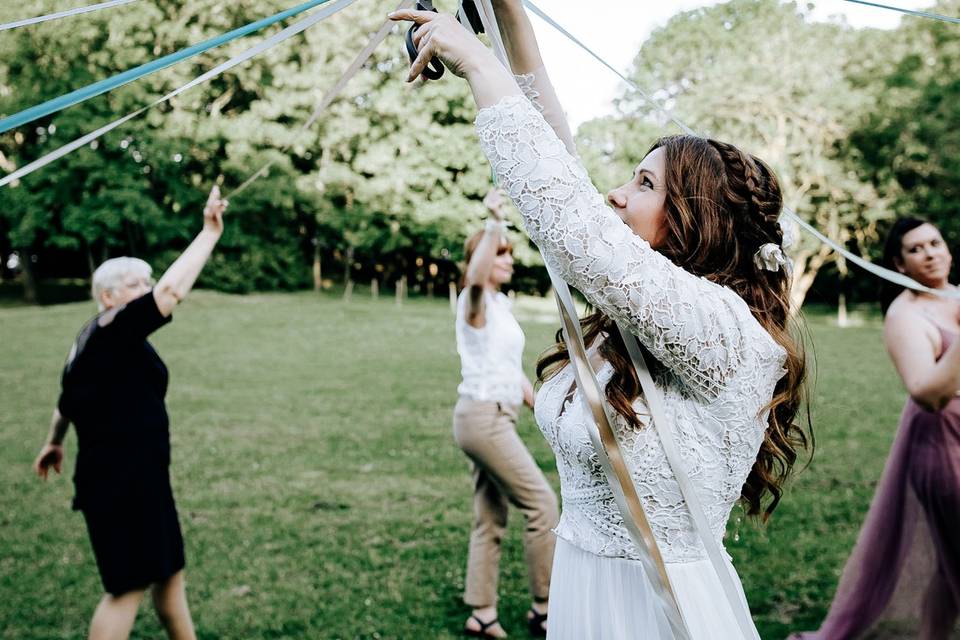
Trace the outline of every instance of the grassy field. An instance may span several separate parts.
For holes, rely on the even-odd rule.
[[[172,475],[187,547],[189,594],[200,638],[457,638],[466,612],[460,601],[471,510],[470,487],[465,460],[451,439],[451,416],[459,370],[449,307],[440,301],[414,300],[401,307],[356,296],[350,302],[307,294],[230,296],[199,291],[152,340],[172,371],[168,400],[173,444]],[[772,521],[764,528],[734,516],[727,543],[742,578],[763,639],[783,638],[788,630],[812,627],[823,616],[881,469],[905,395],[883,351],[878,321],[840,330],[822,315],[807,319],[815,342],[818,373],[812,398],[818,450],[812,465],[796,479]],[[89,302],[46,307],[0,308],[0,628],[4,639],[82,638],[101,589],[81,516],[69,509],[75,437],[69,436],[65,475],[45,484],[30,475],[29,464],[42,443],[58,388],[60,367],[76,331],[93,310]],[[514,512],[504,552],[501,585],[501,620],[514,637],[526,637],[521,618],[528,604],[521,546],[522,518]],[[550,302],[524,299],[517,309],[527,334],[529,367],[556,331]],[[557,479],[552,455],[527,412],[519,431],[555,486]],[[134,632],[135,639],[163,637],[154,614],[144,606]]]

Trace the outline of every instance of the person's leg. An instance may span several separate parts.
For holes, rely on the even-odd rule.
[[[92,640],[126,640],[129,635],[135,621],[138,609],[144,594],[144,590],[133,590],[118,596],[105,594],[98,604],[91,621],[88,638]]]
[[[486,627],[488,623],[497,620],[497,590],[502,539],[507,525],[508,502],[491,476],[485,470],[484,459],[489,453],[486,443],[496,419],[496,405],[461,400],[458,404],[454,419],[454,432],[457,442],[469,458],[474,486],[474,517],[469,546],[464,600],[473,610],[465,625],[466,630],[477,632],[483,631],[492,637],[507,637],[499,623]]]
[[[550,577],[556,540],[552,531],[559,519],[559,510],[557,497],[545,476],[516,432],[516,408],[504,407],[500,414],[498,427],[489,439],[489,448],[497,454],[489,457],[487,469],[509,501],[520,510],[526,520],[524,536],[525,553],[530,587],[536,610],[546,609],[545,605],[549,592]]]
[[[960,461],[960,441],[951,421],[942,420],[935,430],[931,428],[921,434],[924,438],[914,446],[912,456],[911,482],[923,511],[936,560],[936,571],[925,592],[922,606],[920,638],[924,640],[945,640],[950,637],[956,622],[960,605]]]
[[[960,613],[960,545],[957,541],[957,536],[960,531],[960,491],[957,487],[941,484],[936,495],[929,491],[921,497],[937,560],[937,570],[930,582],[924,597],[919,638],[923,640],[945,640],[950,637]]]
[[[154,605],[159,618],[171,640],[195,640],[196,636],[186,597],[184,571],[180,570],[168,579],[153,586],[152,593]]]
[[[474,452],[474,458],[491,477],[505,497],[522,512],[526,520],[524,539],[526,561],[533,602],[532,609],[539,614],[546,614],[550,579],[555,543],[555,536],[552,531],[559,518],[558,502],[556,496],[542,472],[516,432],[517,408],[502,406],[498,410],[492,426],[478,451]]]

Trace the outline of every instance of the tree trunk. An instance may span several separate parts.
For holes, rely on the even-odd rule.
[[[794,261],[794,268],[791,291],[791,314],[795,314],[802,306],[807,294],[815,279],[817,274],[832,254],[832,249],[826,245],[820,245],[816,255],[808,251],[799,252]]]
[[[352,268],[354,257],[354,247],[351,245],[346,249],[345,262],[344,282],[345,288],[345,297],[348,290],[351,294],[353,289],[352,272]]]
[[[842,328],[849,327],[849,321],[847,311],[846,297],[844,293],[840,292],[838,300],[837,325]]]
[[[31,304],[36,304],[38,300],[37,287],[31,253],[29,248],[23,248],[18,252],[21,257],[21,263],[23,274],[23,298],[26,303]]]
[[[91,279],[96,268],[96,264],[94,260],[92,249],[89,242],[85,240],[83,244],[84,244],[85,253],[88,265],[88,267]]]
[[[314,287],[314,291],[319,292],[322,288],[321,251],[319,241],[314,241],[314,258],[312,267],[312,271]]]

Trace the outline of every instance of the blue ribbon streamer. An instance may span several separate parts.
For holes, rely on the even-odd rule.
[[[0,188],[13,183],[19,179],[65,156],[154,107],[234,67],[301,32],[358,0],[336,0],[312,15],[302,19],[245,51],[208,71],[147,105],[136,110],[66,144],[1,178]]]
[[[0,133],[4,132],[104,93],[204,52],[246,35],[250,34],[314,7],[325,3],[330,0],[310,0],[297,6],[202,42],[100,81],[19,112],[0,121]]]

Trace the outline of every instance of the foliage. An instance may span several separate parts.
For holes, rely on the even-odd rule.
[[[881,43],[843,25],[810,21],[796,4],[751,0],[735,0],[677,15],[647,39],[636,58],[631,78],[651,96],[699,132],[732,142],[772,164],[783,182],[786,203],[840,244],[856,244],[874,241],[873,224],[888,215],[884,204],[870,184],[860,180],[839,150],[858,114],[874,104],[869,88],[856,86],[847,78],[846,62],[861,56],[866,46],[877,48]],[[794,251],[796,304],[800,303],[820,267],[831,257],[830,251],[809,237]],[[629,92],[619,102],[624,115],[664,125],[668,123],[648,100]]]
[[[233,201],[219,258],[204,275],[204,282],[231,291],[303,287],[307,282],[316,243],[325,259],[352,255],[354,263],[371,276],[386,265],[391,277],[422,277],[432,258],[452,272],[466,231],[479,225],[483,212],[478,202],[489,185],[489,170],[472,133],[473,106],[463,82],[447,81],[412,87],[403,82],[406,61],[398,35],[391,36],[311,131],[300,130],[320,95],[333,83],[378,26],[389,5],[360,2],[292,40],[138,118],[95,143],[25,178],[16,188],[0,189],[0,227],[9,248],[37,255],[44,275],[78,275],[108,256],[131,252],[163,263],[194,234],[207,187],[217,180],[227,192],[266,162],[275,161],[271,173]],[[0,113],[11,113],[285,8],[283,0],[232,2],[228,10],[213,0],[184,3],[162,1],[137,9],[117,9],[10,32],[0,45]],[[280,28],[274,27],[0,137],[0,159],[8,170],[32,160],[104,122],[144,104]],[[66,250],[87,259],[55,264],[53,258]],[[0,9],[0,19],[14,15],[14,8]],[[528,249],[518,255],[528,263],[534,254]]]
[[[940,225],[952,246],[960,241],[960,221],[957,216],[960,199],[960,34],[954,25],[931,21],[912,21],[904,25],[889,42],[891,52],[879,73],[864,73],[861,81],[875,83],[879,98],[876,108],[863,116],[850,141],[851,153],[856,155],[866,177],[892,201],[894,210],[901,215],[921,215]],[[960,1],[941,1],[933,10],[948,15],[960,15]]]
[[[272,170],[232,202],[226,236],[200,284],[233,292],[309,287],[312,265],[325,279],[378,280],[386,286],[404,277],[423,292],[442,292],[458,274],[464,237],[481,226],[481,198],[489,185],[489,169],[473,134],[474,107],[465,83],[449,78],[419,86],[402,82],[407,61],[398,33],[390,36],[315,125],[304,133],[299,126],[380,24],[391,3],[373,0],[356,4],[289,41],[160,107],[0,192],[0,255],[19,251],[27,290],[36,278],[85,277],[104,257],[134,253],[163,269],[194,235],[207,188],[218,181],[227,193],[269,160]],[[811,21],[804,4],[774,0],[734,0],[677,15],[644,42],[631,69],[632,79],[696,129],[732,141],[771,162],[783,180],[788,204],[836,241],[869,258],[876,257],[883,226],[896,213],[922,213],[944,226],[950,241],[960,241],[960,225],[952,215],[960,198],[958,31],[933,20],[906,19],[898,30],[882,31]],[[0,115],[11,113],[286,8],[287,1],[159,0],[6,32],[0,40]],[[147,103],[279,29],[278,25],[1,136],[0,168],[7,172],[120,115]],[[643,98],[627,91],[618,102],[618,115],[582,124],[577,137],[583,159],[601,190],[622,183],[656,136],[677,131]],[[794,251],[797,304],[825,267],[817,295],[833,300],[837,291],[849,289],[844,262],[806,236]],[[517,232],[518,287],[543,290],[546,282],[535,249]],[[0,6],[0,21],[23,17],[20,6]],[[950,15],[960,12],[959,0],[942,0],[936,9]],[[60,8],[55,0],[33,3],[37,12]]]

